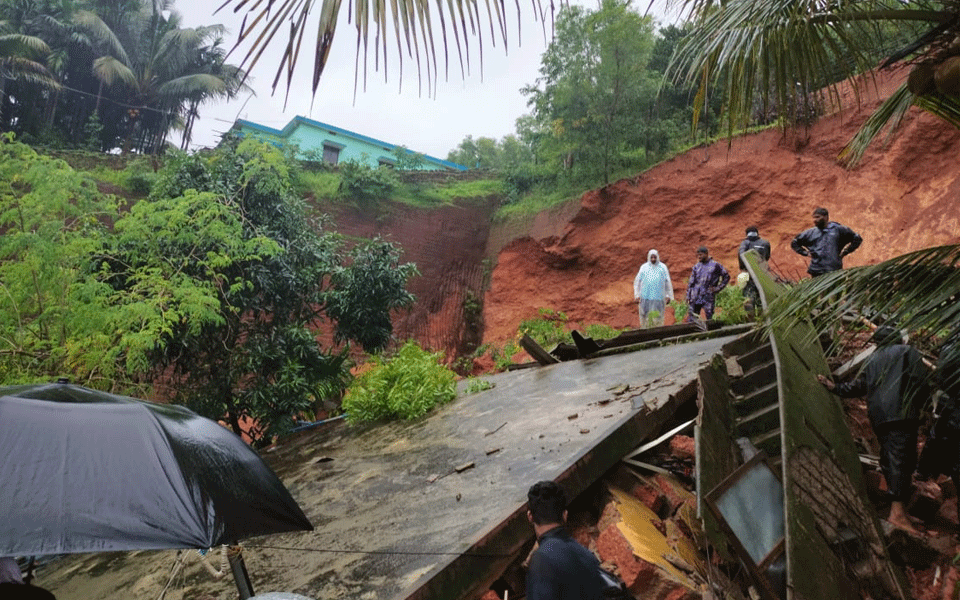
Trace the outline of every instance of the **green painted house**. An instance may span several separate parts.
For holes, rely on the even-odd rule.
[[[275,129],[245,120],[237,120],[232,129],[242,137],[251,136],[273,143],[298,146],[301,154],[316,152],[315,156],[322,156],[323,161],[333,165],[346,161],[357,161],[373,167],[380,165],[397,165],[397,151],[405,152],[410,158],[421,157],[413,168],[418,170],[439,171],[465,171],[466,167],[449,161],[417,153],[402,147],[334,126],[300,116],[296,116],[281,130]]]

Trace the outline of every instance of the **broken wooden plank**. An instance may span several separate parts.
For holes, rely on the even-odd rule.
[[[600,346],[591,338],[585,338],[576,330],[574,330],[570,333],[573,339],[576,347],[581,358],[586,357],[600,350]]]
[[[541,365],[546,365],[555,364],[560,362],[557,358],[551,355],[545,350],[534,340],[528,334],[524,334],[519,341],[521,347]]]

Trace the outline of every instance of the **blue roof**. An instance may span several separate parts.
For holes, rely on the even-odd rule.
[[[350,137],[368,143],[381,146],[391,152],[403,148],[408,154],[418,154],[412,150],[351,131],[298,115],[293,118],[283,129],[279,130],[246,120],[238,119],[235,124],[250,129],[258,130],[268,134],[286,139],[298,123],[319,129],[324,129],[334,133]],[[454,170],[465,171],[468,167],[456,163],[424,154],[424,158],[429,161]]]

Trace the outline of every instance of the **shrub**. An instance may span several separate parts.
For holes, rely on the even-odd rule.
[[[524,334],[528,335],[541,346],[547,349],[562,342],[573,343],[567,328],[568,317],[565,313],[546,308],[539,308],[537,318],[522,321],[518,327],[518,334],[522,336]]]
[[[682,323],[686,319],[689,308],[687,302],[683,301],[675,301],[673,305],[674,314],[676,323]]]
[[[383,199],[389,196],[399,185],[399,180],[396,174],[392,169],[385,167],[374,168],[360,162],[347,160],[339,164],[339,169],[341,180],[341,190],[356,199],[366,201]]]
[[[627,329],[619,329],[603,324],[590,324],[583,327],[583,333],[585,337],[604,340],[614,338]]]
[[[358,376],[348,389],[342,405],[349,422],[403,419],[410,420],[424,415],[434,407],[454,399],[456,395],[455,373],[441,364],[442,353],[428,353],[413,341],[409,341],[397,351],[389,360],[378,355],[373,358],[374,367]]]
[[[741,289],[736,286],[726,286],[716,297],[716,304],[717,310],[716,319],[721,322],[728,325],[735,324],[744,323],[749,320],[748,316],[744,307],[744,297]]]
[[[491,389],[496,385],[485,379],[470,378],[465,389],[465,394],[468,395]]]
[[[495,346],[491,346],[490,351],[491,357],[494,362],[494,369],[497,371],[502,371],[504,370],[513,363],[513,356],[519,351],[519,347],[515,343],[511,342],[501,349]]]

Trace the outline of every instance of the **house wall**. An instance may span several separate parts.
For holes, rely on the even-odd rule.
[[[338,162],[353,160],[374,167],[379,166],[381,157],[391,163],[395,160],[391,148],[346,136],[334,131],[320,129],[302,124],[297,124],[288,137],[289,143],[300,146],[301,152],[316,149],[318,155],[322,155],[323,144],[328,143],[343,146],[340,151]],[[439,166],[427,163],[423,167],[428,170],[437,170]]]
[[[252,123],[239,121],[235,126],[243,137],[249,135],[271,143],[298,145],[302,156],[306,153],[317,153],[310,158],[324,159],[324,145],[339,149],[336,164],[346,161],[356,161],[375,168],[383,163],[395,164],[394,150],[398,147],[372,138],[309,120],[297,117],[281,131],[265,127]],[[464,167],[424,155],[423,163],[415,170],[424,171],[439,171],[462,170]]]

